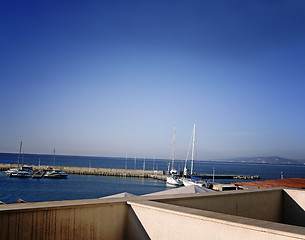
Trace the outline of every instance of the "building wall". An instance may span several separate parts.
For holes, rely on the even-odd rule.
[[[210,193],[200,194],[190,197],[170,198],[157,200],[157,201],[170,204],[187,207],[210,211],[251,218],[276,222],[282,222],[282,192],[281,188],[276,190],[270,190],[244,191],[235,191],[216,193]]]
[[[269,190],[256,190],[251,192],[241,191],[218,193],[209,193],[154,196],[107,199],[96,199],[39,203],[11,204],[0,206],[0,239],[37,239],[41,240],[48,239],[151,239],[243,239],[251,240],[270,239],[274,240],[305,239],[305,229],[303,225],[295,226],[289,225],[294,221],[303,223],[305,206],[304,197],[304,191],[287,190],[283,196],[283,189]],[[288,224],[279,223],[283,217]]]
[[[41,207],[30,207],[38,205],[28,203],[15,210],[6,211],[4,210],[0,211],[0,239],[32,239],[30,240],[58,239],[124,239],[127,214],[127,207],[126,203],[109,203],[78,205],[70,205],[68,201],[64,201],[57,206],[49,206],[50,203],[45,204],[41,203]]]
[[[227,215],[200,210],[192,209],[179,206],[175,206],[162,203],[148,201],[146,202],[128,202],[138,218],[146,233],[150,239],[156,239],[160,240],[164,239],[168,240],[175,239],[219,239],[234,240],[238,239],[257,240],[264,240],[268,239],[277,240],[291,240],[304,239],[304,230],[294,226],[286,226],[282,224],[234,216]]]

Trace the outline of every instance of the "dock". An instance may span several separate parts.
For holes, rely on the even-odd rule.
[[[235,179],[240,179],[249,180],[260,179],[260,176],[258,175],[216,175],[216,173],[213,177],[213,174],[199,174],[195,175],[195,174],[192,176],[198,177],[204,179]]]
[[[79,167],[61,166],[31,165],[33,168],[33,170],[43,169],[45,170],[50,167],[53,168],[59,169],[65,171],[69,174],[88,175],[110,176],[123,177],[148,178],[157,179],[159,180],[166,181],[166,175],[164,171],[158,170],[149,170],[129,169],[125,169],[105,168]],[[19,166],[16,164],[0,164],[0,171],[4,171],[11,168],[16,168]]]
[[[166,171],[158,170],[152,170],[130,169],[103,168],[81,167],[61,166],[32,165],[34,170],[42,169],[46,169],[49,167],[59,169],[65,171],[69,174],[90,175],[110,176],[123,177],[151,178],[166,181]],[[214,179],[240,179],[249,180],[260,179],[260,176],[256,175],[218,175],[214,174]],[[19,166],[16,164],[6,164],[0,163],[0,171],[4,171],[10,168],[16,168]],[[195,177],[199,177],[203,179],[213,179],[213,174],[194,174]],[[182,171],[180,174],[182,178]]]

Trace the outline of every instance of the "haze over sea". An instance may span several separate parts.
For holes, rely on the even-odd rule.
[[[75,175],[69,175],[67,179],[50,179],[12,178],[6,177],[5,173],[0,173],[0,201],[7,203],[16,203],[17,199],[21,198],[28,202],[51,201],[97,198],[124,192],[128,192],[136,195],[140,195],[170,189],[164,182],[158,180],[137,178]],[[274,179],[279,179],[282,171],[285,178],[305,177],[305,165],[286,165],[264,164],[234,163],[206,161],[194,161],[194,171],[203,174],[212,174],[213,168],[215,168],[216,174],[256,175],[260,175],[261,180]],[[138,158],[119,158],[80,156],[73,156],[55,155],[55,166],[66,166],[108,168],[119,168],[124,169],[127,163],[127,169],[143,169],[144,158]],[[19,162],[28,165],[38,165],[40,160],[40,165],[53,165],[54,155],[25,154]],[[145,169],[156,169],[166,171],[167,169],[168,160],[162,159],[145,159]],[[0,153],[0,163],[8,163],[17,164],[18,158],[18,154],[6,153]],[[180,160],[175,160],[175,168],[182,170],[184,166],[184,161]],[[217,182],[226,183],[235,182],[239,180],[225,180],[217,179]],[[190,162],[188,161],[188,169]]]

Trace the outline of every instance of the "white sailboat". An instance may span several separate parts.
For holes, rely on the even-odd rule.
[[[52,169],[48,169],[44,175],[45,178],[67,178],[68,175],[67,172],[64,171],[59,169],[51,168]]]
[[[169,164],[168,170],[168,174],[166,183],[170,185],[171,186],[182,186],[183,184],[182,180],[179,177],[179,175],[176,169],[174,169],[174,156],[175,144],[176,130],[176,126],[174,129],[173,144],[172,143],[171,158],[171,170],[169,170],[170,166]]]
[[[23,160],[22,161],[22,166],[20,167],[19,168],[21,158],[22,146],[22,142],[20,142],[20,147],[18,159],[18,163],[17,168],[12,168],[5,171],[6,175],[10,177],[30,177],[33,173],[33,167],[31,166],[23,166]]]
[[[67,178],[68,175],[67,172],[63,171],[64,170],[56,169],[54,168],[55,162],[55,148],[54,150],[53,163],[53,167],[51,167],[48,169],[46,171],[44,175],[45,178]]]
[[[186,159],[184,170],[184,177],[182,181],[184,186],[196,185],[201,187],[203,186],[203,182],[197,179],[193,179],[187,179],[187,170],[186,165],[189,153],[190,145],[189,146]],[[191,178],[192,178],[193,172],[194,153],[195,144],[195,140],[196,124],[194,124],[193,131],[192,141],[190,143],[192,142],[192,150],[191,167],[191,173],[190,171]]]

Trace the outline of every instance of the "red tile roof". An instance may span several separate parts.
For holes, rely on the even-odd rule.
[[[231,183],[239,186],[245,186],[260,187],[269,188],[273,187],[290,188],[301,189],[305,189],[305,178],[291,178],[289,179],[280,179],[270,180],[251,182],[245,182]]]

